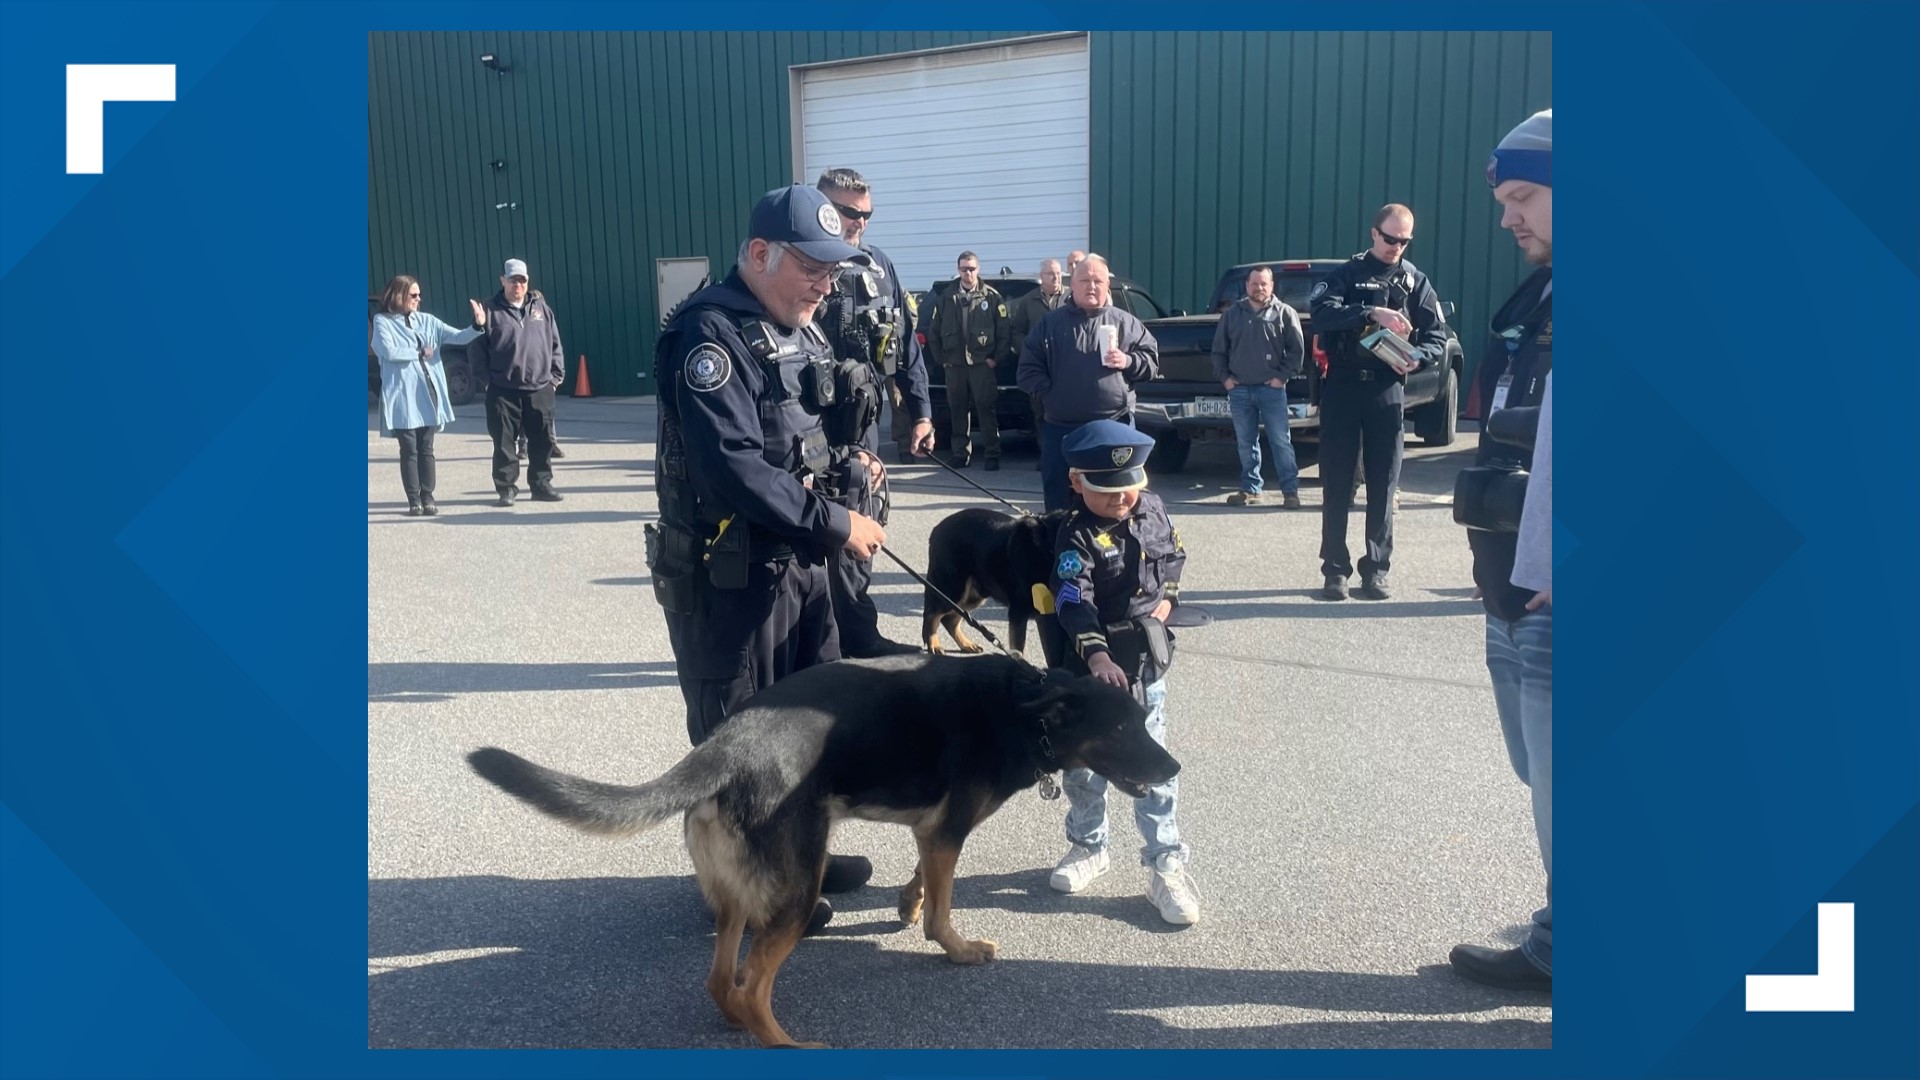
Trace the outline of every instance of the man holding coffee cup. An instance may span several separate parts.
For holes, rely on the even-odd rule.
[[[1075,266],[1072,278],[1072,304],[1060,306],[1035,325],[1021,344],[1016,383],[1039,403],[1043,486],[1047,511],[1069,508],[1073,499],[1062,445],[1067,435],[1084,424],[1099,420],[1117,420],[1132,424],[1135,404],[1133,384],[1158,375],[1158,343],[1137,317],[1111,303],[1111,268],[1101,255],[1089,253]]]

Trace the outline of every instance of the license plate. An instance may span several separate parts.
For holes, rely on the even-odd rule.
[[[1211,417],[1230,418],[1232,414],[1229,399],[1220,397],[1201,397],[1194,401],[1196,414],[1201,417]]]

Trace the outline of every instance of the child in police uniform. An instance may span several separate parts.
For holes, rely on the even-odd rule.
[[[1072,488],[1080,499],[1073,516],[1060,529],[1051,581],[1058,618],[1071,648],[1069,663],[1112,685],[1129,688],[1148,710],[1147,729],[1157,742],[1166,745],[1166,671],[1171,661],[1171,636],[1163,627],[1176,602],[1185,555],[1160,499],[1147,491],[1143,466],[1155,441],[1122,422],[1107,420],[1086,424],[1069,434],[1063,444]],[[1175,819],[1178,778],[1152,788],[1135,803],[1135,821],[1145,841],[1141,860],[1149,869],[1147,894],[1166,922],[1186,926],[1199,921],[1199,898],[1185,870],[1190,851],[1180,838]],[[1070,802],[1065,831],[1073,846],[1050,876],[1051,888],[1068,894],[1081,891],[1109,869],[1106,799],[1108,781],[1083,768],[1066,772],[1063,786]]]

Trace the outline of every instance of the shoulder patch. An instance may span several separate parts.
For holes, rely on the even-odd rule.
[[[1317,300],[1327,292],[1329,287],[1328,282],[1323,279],[1315,285],[1310,294],[1309,300]]]
[[[691,389],[701,392],[709,392],[725,384],[731,375],[731,361],[724,349],[710,342],[697,346],[687,357],[683,366],[684,378]]]
[[[1056,575],[1064,580],[1071,579],[1078,576],[1084,568],[1084,563],[1077,552],[1069,550],[1061,553],[1056,564]]]
[[[1008,316],[1008,310],[1006,305],[1003,303],[998,306],[998,313],[1000,317],[1004,318]]]
[[[1076,583],[1068,582],[1059,590],[1058,597],[1059,605],[1077,604],[1083,602],[1083,596]]]

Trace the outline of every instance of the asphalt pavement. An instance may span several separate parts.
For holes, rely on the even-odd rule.
[[[914,844],[903,827],[850,821],[836,834],[835,850],[872,857],[874,882],[842,898],[832,926],[794,951],[774,990],[774,1011],[794,1037],[849,1048],[1547,1048],[1552,1038],[1550,1001],[1467,984],[1445,966],[1454,943],[1517,944],[1545,888],[1525,791],[1506,761],[1483,660],[1481,606],[1470,598],[1470,555],[1449,503],[1453,472],[1472,459],[1474,435],[1444,450],[1409,442],[1390,601],[1319,601],[1319,469],[1305,469],[1305,511],[1225,506],[1239,473],[1230,445],[1199,445],[1186,472],[1154,479],[1189,552],[1181,597],[1214,612],[1215,624],[1182,632],[1169,695],[1169,747],[1182,763],[1179,822],[1204,899],[1201,923],[1186,929],[1162,924],[1147,898],[1129,800],[1113,796],[1113,869],[1082,895],[1052,893],[1046,877],[1065,849],[1062,803],[1018,794],[967,843],[955,888],[955,926],[998,943],[1000,960],[962,969],[894,915],[895,892],[913,872]],[[534,813],[471,774],[462,755],[489,744],[592,779],[634,784],[664,772],[689,749],[671,653],[642,558],[641,523],[654,517],[652,399],[560,399],[556,484],[566,501],[495,509],[483,409],[474,404],[438,438],[440,517],[407,518],[393,443],[368,424],[368,1036],[371,1047],[748,1047],[753,1040],[724,1026],[704,987],[713,931],[676,827],[616,842],[579,833]],[[894,466],[889,548],[920,566],[931,528],[950,511],[995,503],[938,467]],[[921,587],[882,559],[873,590],[889,637],[917,641]],[[967,473],[1019,504],[1040,508],[1032,444],[1009,440],[1005,470]],[[999,633],[1005,612],[991,604],[978,613]],[[1349,540],[1360,551],[1361,508],[1354,509]]]

